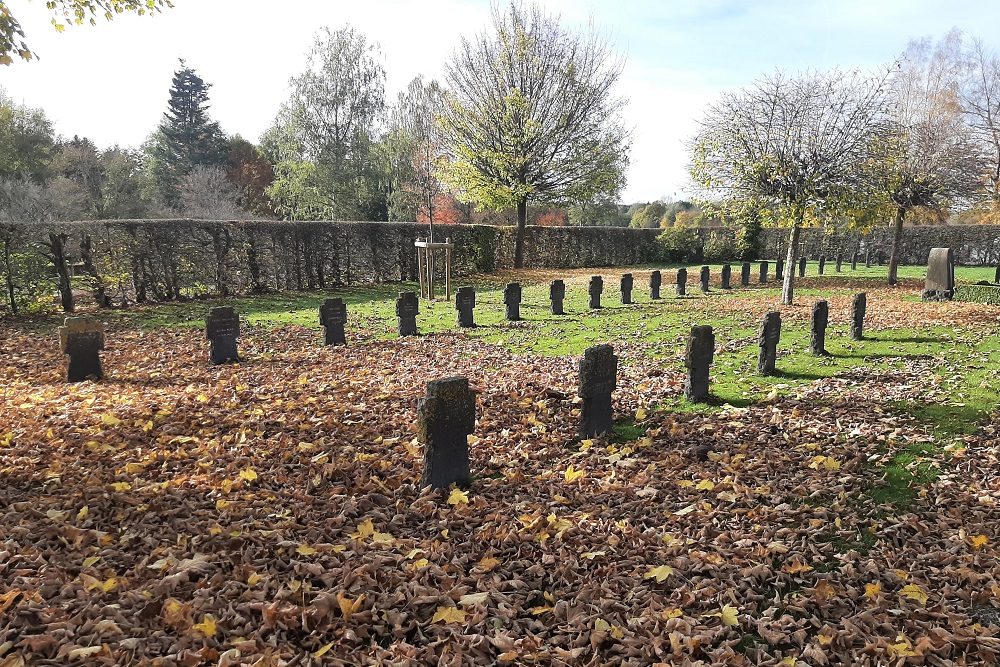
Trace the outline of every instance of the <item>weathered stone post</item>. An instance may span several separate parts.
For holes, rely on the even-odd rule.
[[[342,298],[330,298],[325,300],[320,309],[320,323],[324,328],[324,345],[346,345],[345,326],[347,318],[346,305]]]
[[[853,252],[851,260],[851,270],[853,271],[857,270],[857,266],[859,257],[859,252]]]
[[[742,287],[747,287],[750,285],[751,267],[750,262],[743,262],[741,266],[741,279],[740,277]]]
[[[1000,264],[996,269],[994,281],[995,284],[1000,284]]]
[[[210,342],[210,358],[212,364],[217,365],[229,362],[238,362],[238,339],[240,335],[240,327],[239,316],[233,307],[212,307],[206,320],[206,336]]]
[[[579,364],[579,384],[578,395],[583,399],[579,432],[581,438],[588,438],[610,432],[612,427],[612,393],[616,387],[617,368],[618,360],[611,345],[604,344],[588,348]]]
[[[590,280],[588,289],[589,297],[589,309],[599,309],[602,307],[601,302],[601,295],[603,291],[603,280],[601,276],[592,276]]]
[[[462,286],[457,289],[455,297],[455,307],[457,311],[457,323],[460,328],[474,328],[476,325],[474,319],[474,310],[476,303],[476,293],[474,287],[470,286]]]
[[[818,275],[824,275],[825,271],[826,257],[825,255],[820,255],[818,263]]]
[[[621,302],[626,305],[632,303],[632,294],[634,282],[634,276],[630,273],[626,273],[621,276],[620,282]]]
[[[866,268],[871,268],[873,261],[873,254],[870,248],[866,252],[865,264]]]
[[[677,296],[686,296],[687,268],[683,267],[677,270],[676,279],[676,292]]]
[[[650,286],[651,299],[656,300],[661,299],[660,291],[662,283],[662,276],[660,270],[653,270],[650,275],[649,288]]]
[[[810,345],[809,350],[812,354],[822,356],[828,355],[825,348],[825,337],[829,319],[828,301],[822,300],[815,303],[813,307],[812,313],[810,335]]]
[[[396,304],[396,312],[398,323],[398,336],[405,336],[417,335],[418,331],[416,321],[416,317],[419,312],[419,301],[416,293],[412,291],[400,292]]]
[[[843,269],[843,262],[844,258],[842,252],[838,252],[836,256],[836,272],[841,273]]]
[[[766,284],[768,281],[769,263],[766,261],[761,261],[759,264],[759,284]]]
[[[799,274],[798,272],[799,277],[805,277],[807,265],[807,258],[803,256],[799,261]]]
[[[780,260],[776,260],[775,267],[775,280],[779,282],[783,280],[784,264],[784,260],[778,259]]]
[[[710,325],[699,325],[692,327],[687,345],[685,357],[685,364],[688,370],[684,388],[685,397],[689,400],[697,402],[704,402],[709,397],[709,380],[710,368],[714,358],[715,339],[713,330]]]
[[[67,382],[79,382],[91,378],[98,380],[103,379],[103,372],[100,355],[105,345],[105,328],[102,322],[90,316],[66,317],[63,325],[58,329],[61,351],[68,356]]]
[[[721,288],[726,290],[731,289],[731,276],[732,268],[730,264],[723,264],[721,271]]]
[[[767,313],[764,317],[759,337],[759,353],[757,367],[758,372],[763,375],[773,375],[775,371],[777,347],[780,340],[781,324],[780,312],[772,311]]]
[[[504,299],[506,319],[509,321],[520,321],[520,305],[522,298],[522,289],[519,283],[514,282],[506,285],[503,295]]]
[[[922,297],[923,301],[948,301],[953,298],[955,287],[955,263],[954,254],[951,248],[932,248],[929,254],[927,273]]]
[[[700,288],[703,293],[708,293],[710,289],[710,266],[702,266],[700,270]]]
[[[867,307],[867,293],[859,293],[853,298],[851,315],[852,319],[851,330],[851,336],[853,340],[863,340],[864,334],[864,323]]]
[[[551,313],[554,315],[564,315],[565,284],[563,280],[557,279],[550,282],[550,295]]]
[[[418,438],[424,445],[424,467],[421,482],[422,486],[431,486],[435,488],[447,488],[452,484],[467,487],[470,483],[468,436],[474,432],[476,413],[476,402],[474,393],[469,386],[468,379],[464,377],[452,377],[428,382],[426,389],[426,395],[418,401]]]

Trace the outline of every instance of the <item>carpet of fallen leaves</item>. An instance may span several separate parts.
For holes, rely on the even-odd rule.
[[[656,363],[625,343],[615,406],[619,416],[633,416],[646,434],[632,442],[577,441],[576,358],[521,355],[454,333],[324,350],[314,330],[287,326],[276,330],[249,328],[242,342],[243,364],[211,367],[200,331],[111,329],[105,354],[106,381],[66,385],[62,357],[52,336],[5,330],[0,345],[0,665],[362,665],[366,664],[775,665],[994,664],[1000,651],[1000,477],[1000,446],[996,421],[928,460],[941,472],[904,510],[875,502],[869,492],[881,483],[880,465],[905,449],[935,440],[932,431],[885,407],[892,400],[934,399],[934,359],[915,359],[891,373],[865,371],[816,382],[753,407],[706,413],[661,413],[652,406],[681,392],[681,369]],[[465,373],[479,392],[477,432],[469,439],[475,483],[465,492],[420,489],[422,449],[414,439],[416,403],[429,379]]]

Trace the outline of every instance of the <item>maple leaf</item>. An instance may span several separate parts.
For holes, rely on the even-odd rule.
[[[896,639],[896,643],[888,645],[886,650],[889,657],[914,657],[920,655],[920,653],[914,650],[911,642],[904,635],[899,635]]]
[[[250,467],[245,468],[240,470],[239,477],[244,480],[250,482],[254,481],[258,479],[258,474],[254,469]]]
[[[874,583],[869,583],[865,584],[865,596],[872,600],[878,599],[881,595],[881,582],[876,582]]]
[[[458,488],[453,488],[447,500],[447,504],[454,506],[462,504],[469,504],[469,498],[467,492],[464,491]]]
[[[899,595],[906,598],[918,601],[922,605],[926,605],[929,595],[921,588],[915,584],[908,584],[900,590]]]
[[[674,573],[674,571],[672,567],[666,565],[662,565],[657,567],[649,569],[643,576],[643,579],[655,578],[658,583],[661,583]]]
[[[489,572],[496,568],[501,562],[497,559],[491,556],[487,556],[482,559],[478,562],[478,566],[484,570],[485,572]]]
[[[216,618],[211,614],[205,614],[201,622],[193,625],[192,629],[197,631],[204,635],[207,638],[214,637],[218,630]]]
[[[969,541],[971,547],[976,551],[980,550],[984,547],[989,543],[989,538],[985,535],[980,534],[978,535],[970,536]]]
[[[359,610],[365,598],[363,594],[353,600],[346,596],[343,591],[338,591],[336,598],[341,612],[345,620],[350,620],[351,616]]]
[[[706,615],[706,617],[719,617],[723,624],[730,627],[735,627],[739,625],[738,614],[738,610],[734,607],[730,605],[724,605],[719,612],[714,612]]]
[[[297,547],[296,551],[299,555],[308,556],[315,555],[318,551],[313,547],[308,545],[302,544]]]
[[[447,623],[464,623],[466,619],[466,612],[455,607],[439,606],[433,616],[431,622],[432,624],[440,622]]]
[[[564,481],[567,483],[571,483],[578,480],[582,479],[587,473],[583,470],[576,470],[573,465],[569,465],[564,474]]]
[[[371,519],[366,519],[356,526],[356,532],[350,534],[351,537],[357,539],[363,539],[372,536],[375,532],[374,525]]]

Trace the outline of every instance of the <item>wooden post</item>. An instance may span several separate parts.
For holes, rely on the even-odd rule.
[[[424,263],[424,259],[423,254],[424,248],[418,245],[416,248],[418,269],[418,273],[419,293],[421,298],[425,298],[425,286]],[[417,242],[420,243],[425,239],[417,237]]]
[[[446,243],[448,244],[445,248],[445,273],[446,298],[450,303],[451,297],[451,288],[450,284],[451,274],[451,246],[452,242],[450,237],[446,237]]]

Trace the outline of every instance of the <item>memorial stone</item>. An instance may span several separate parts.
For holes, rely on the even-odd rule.
[[[661,299],[660,291],[662,283],[662,276],[660,270],[655,270],[651,272],[649,285],[650,287],[651,299],[656,300]]]
[[[471,483],[468,446],[468,437],[474,432],[476,413],[476,399],[466,377],[452,377],[428,382],[426,389],[426,395],[418,401],[418,440],[424,444],[424,466],[421,482],[422,486],[430,486],[437,489],[447,488],[454,484],[465,487]]]
[[[324,328],[324,339],[325,345],[346,345],[345,327],[347,316],[346,305],[342,298],[330,298],[325,300],[320,309],[320,323]]]
[[[508,283],[505,288],[503,294],[505,306],[505,313],[507,321],[520,321],[520,305],[522,298],[522,289],[519,283]]]
[[[853,340],[863,340],[864,334],[864,323],[867,307],[867,293],[857,293],[854,298],[852,303],[851,320],[852,318],[851,329],[851,336]]]
[[[97,380],[103,379],[103,372],[100,355],[105,345],[105,328],[103,323],[95,318],[87,316],[65,318],[63,326],[59,327],[60,347],[62,352],[69,357],[67,375],[67,382],[80,382],[91,378]]]
[[[780,340],[781,322],[780,312],[772,311],[766,314],[763,321],[759,337],[759,352],[757,368],[758,372],[763,375],[774,375],[776,364],[777,347]]]
[[[953,299],[955,287],[955,265],[954,254],[951,248],[932,248],[929,254],[927,274],[922,299],[926,301],[947,301]]]
[[[730,264],[723,264],[721,271],[721,288],[726,290],[731,289],[731,276],[732,268]]]
[[[398,336],[407,336],[418,335],[418,331],[416,321],[416,317],[419,312],[419,300],[416,293],[412,291],[400,292],[396,304],[396,312],[398,324]]]
[[[612,428],[612,393],[616,387],[617,368],[618,360],[611,345],[604,344],[588,348],[579,364],[579,384],[578,395],[583,399],[579,432],[581,438],[589,438],[610,432]]]
[[[686,296],[687,269],[683,267],[677,270],[676,279],[676,292],[677,296]]]
[[[601,302],[601,295],[603,291],[603,280],[601,276],[593,276],[590,280],[588,289],[589,295],[589,309],[599,309],[602,307]]]
[[[702,266],[700,270],[700,288],[703,293],[708,293],[710,289],[710,266]]]
[[[827,355],[825,347],[825,339],[829,318],[828,301],[822,300],[814,304],[812,312],[810,332],[810,345],[809,350],[812,354],[823,356]]]
[[[455,307],[457,311],[457,323],[460,328],[472,328],[476,327],[474,319],[474,310],[476,303],[476,293],[474,287],[470,286],[462,286],[457,289],[455,297]]]
[[[563,280],[559,279],[550,282],[550,293],[551,313],[554,315],[564,315],[565,284]]]
[[[229,362],[238,362],[238,339],[240,335],[240,324],[238,315],[233,307],[214,307],[210,311],[206,321],[206,336],[210,342],[210,358],[212,364],[217,365]]]
[[[632,304],[632,294],[634,282],[634,276],[630,273],[626,273],[621,276],[620,284],[621,300],[622,304]]]

